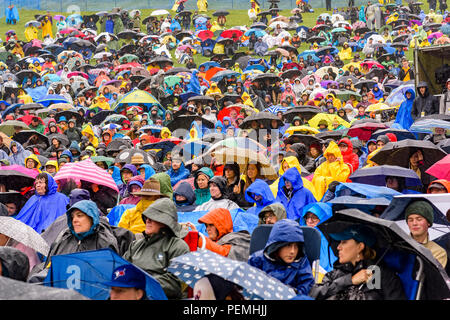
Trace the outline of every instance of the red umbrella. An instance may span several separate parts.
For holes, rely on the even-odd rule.
[[[210,39],[214,37],[214,33],[212,31],[208,30],[202,30],[204,31],[200,31],[197,35],[197,37],[198,37],[203,41],[208,40],[206,39]]]
[[[226,70],[225,68],[215,67],[208,69],[208,71],[206,71],[205,78],[206,80],[210,81],[210,80],[217,72]]]
[[[89,78],[89,77],[86,73],[77,71],[76,71],[69,73],[67,76],[67,78],[70,78],[74,76],[79,76],[84,78],[88,80]]]
[[[446,156],[434,164],[427,170],[425,172],[439,179],[441,179],[450,180],[450,153]]]
[[[235,41],[243,35],[243,33],[241,30],[233,29],[228,29],[223,31],[220,36],[224,38],[228,38],[235,39]]]
[[[359,124],[352,127],[348,130],[347,135],[353,137],[358,137],[360,140],[367,141],[369,140],[373,132],[374,132],[380,129],[386,129],[387,127],[385,124],[381,123],[375,123],[369,122],[367,123]]]
[[[238,116],[241,109],[241,107],[237,106],[231,106],[224,108],[218,113],[217,118],[219,120],[222,122],[224,117],[228,117],[229,116],[231,111],[233,110],[237,111]]]
[[[71,27],[64,29],[58,32],[61,34],[69,34],[73,32],[78,32],[76,33],[81,32],[78,29]]]
[[[31,123],[33,118],[37,117],[42,125],[46,125],[45,124],[42,119],[34,115],[26,115],[17,119],[18,121],[22,121],[23,122],[27,125],[29,126]]]
[[[373,68],[374,66],[378,68],[385,69],[385,67],[376,61],[366,61],[361,63],[361,67],[364,67],[364,65],[367,65],[369,70]]]
[[[117,66],[114,70],[116,72],[120,71],[119,72],[127,69],[132,70],[130,69],[135,68],[142,67],[142,65],[136,62],[131,62],[129,63]]]

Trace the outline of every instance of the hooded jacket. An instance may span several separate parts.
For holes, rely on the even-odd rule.
[[[287,219],[298,220],[300,217],[302,208],[306,205],[313,202],[317,202],[312,193],[307,189],[303,187],[303,182],[300,173],[296,167],[287,170],[280,179],[278,186],[278,190],[277,194],[276,201],[281,203],[285,206],[287,214]],[[292,189],[289,191],[285,188],[286,180],[292,184]]]
[[[85,127],[81,132],[82,135],[87,137],[91,145],[95,148],[97,148],[99,143],[98,139],[95,135],[92,129],[91,125],[87,124]]]
[[[411,115],[414,121],[419,118],[423,111],[425,116],[433,114],[439,114],[439,99],[430,94],[428,84],[425,82],[420,82],[417,87],[418,94],[414,100]],[[421,87],[425,87],[426,89],[423,95],[419,92]]]
[[[40,172],[40,167],[41,169],[42,165],[39,160],[37,156],[35,154],[31,154],[27,157],[26,157],[24,162],[23,164],[26,168],[26,162],[30,159],[34,160],[36,163],[36,167],[32,170],[35,170],[39,172]]]
[[[64,131],[64,134],[68,137],[69,141],[74,142],[74,141],[79,142],[81,141],[82,133],[80,129],[75,124],[75,127],[71,128],[70,129],[70,125],[67,130]],[[71,119],[70,121],[72,121]]]
[[[245,197],[246,201],[255,204],[255,206],[248,209],[247,212],[252,213],[258,215],[261,210],[265,207],[273,203],[275,200],[274,196],[270,189],[269,185],[264,181],[260,179],[256,179],[247,189],[245,192]],[[258,201],[255,200],[255,196],[260,196],[263,198]]]
[[[69,201],[68,197],[61,193],[57,192],[58,187],[55,181],[51,175],[47,174],[48,178],[48,190],[45,195],[35,194],[29,199],[16,217],[16,219],[23,222],[33,228],[36,232],[40,233],[52,223],[57,218],[66,212],[66,206]]]
[[[175,170],[171,167],[167,172],[170,178],[172,187],[174,186],[180,181],[188,178],[190,174],[189,170],[185,168],[184,163],[185,162],[181,161],[181,164],[179,169]]]
[[[15,141],[11,141],[10,145],[9,147],[11,151],[11,156],[10,154],[9,159],[10,165],[19,165],[24,166],[25,160],[30,154],[31,156],[31,152],[27,150],[25,150],[21,144]],[[17,146],[17,152],[15,153],[12,152],[12,148],[13,144]]]
[[[195,203],[196,205],[200,205],[210,200],[211,199],[211,195],[208,187],[204,189],[199,189],[198,185],[196,181],[198,176],[202,174],[208,177],[208,182],[214,175],[213,171],[210,168],[206,167],[201,167],[195,174],[194,184],[195,188],[194,193],[195,191],[195,196],[196,200]]]
[[[209,211],[218,208],[223,208],[229,210],[237,209],[240,207],[236,203],[229,199],[229,195],[227,194],[226,183],[226,178],[219,176],[215,176],[210,179],[209,183],[214,183],[218,186],[220,190],[222,195],[220,199],[216,199],[212,198],[208,201],[199,206],[196,207],[195,211]]]
[[[298,223],[288,219],[278,221],[274,224],[264,249],[253,253],[248,260],[248,264],[265,272],[269,275],[279,280],[285,284],[295,289],[298,294],[307,295],[314,284],[314,280],[310,263],[304,252],[304,240],[303,233]],[[287,264],[276,256],[276,252],[282,247],[290,243],[299,243],[299,249],[298,255],[292,263]]]
[[[131,164],[126,164],[120,169],[120,173],[122,184],[123,185],[118,186],[119,192],[119,194],[121,198],[124,198],[128,196],[128,188],[127,183],[129,182],[125,182],[122,178],[122,172],[127,169],[128,170],[132,172],[133,177],[137,175],[137,170],[135,166]]]
[[[175,202],[177,209],[178,212],[191,212],[195,210],[196,204],[196,195],[190,184],[187,182],[181,182],[177,188],[173,193],[173,201]],[[180,202],[176,200],[176,195],[184,196],[186,199],[186,201]]]
[[[161,285],[166,295],[170,299],[177,299],[181,298],[182,290],[182,282],[173,274],[167,271],[171,259],[189,252],[189,247],[185,241],[180,238],[181,227],[178,223],[178,219],[177,210],[172,200],[164,198],[156,201],[145,210],[143,214],[146,217],[166,225],[168,227],[162,229],[156,234],[148,235],[144,233],[144,238],[133,242],[124,256],[125,259],[143,269],[155,278]]]
[[[356,171],[359,167],[359,156],[354,153],[353,152],[353,145],[350,140],[350,139],[346,138],[342,138],[338,143],[338,145],[342,143],[346,144],[348,148],[346,152],[344,153],[341,151],[343,158],[344,163],[346,163],[350,168],[350,173],[352,173]]]
[[[409,130],[414,121],[412,117],[412,112],[413,104],[415,100],[415,94],[414,90],[410,89],[407,89],[404,96],[406,100],[402,102],[397,113],[396,118],[394,123],[396,123],[400,124],[403,129]],[[406,96],[407,91],[411,93],[411,96],[409,100]]]
[[[300,164],[309,172],[313,172],[315,169],[315,164],[313,159],[306,154],[308,154],[308,150],[306,146],[302,143],[295,143],[291,145],[290,149],[296,153],[297,154],[297,158]]]
[[[205,248],[230,259],[241,261],[247,261],[249,256],[250,242],[251,235],[247,231],[233,232],[233,221],[229,210],[221,208],[212,210],[197,221],[200,223],[209,224],[213,224],[216,228],[218,232],[218,237],[216,241],[214,241],[209,238],[205,238],[206,244]],[[201,237],[199,240],[199,247],[203,246],[203,241]]]
[[[0,246],[0,256],[1,272],[1,276],[9,278],[20,281],[26,282],[29,272],[29,260],[27,255],[18,249],[12,247],[4,246]]]
[[[288,218],[287,217],[287,215],[285,207],[280,203],[279,202],[275,202],[263,208],[259,213],[259,218],[258,225],[266,223],[263,220],[264,216],[266,212],[272,212],[276,215],[277,221]]]
[[[340,150],[337,144],[333,140],[327,148],[324,153],[324,157],[327,158],[327,161],[321,164],[315,171],[312,181],[315,187],[316,193],[321,199],[327,190],[330,183],[334,181],[342,182],[346,182],[350,174],[350,168],[342,159],[343,158]],[[340,161],[328,162],[329,155],[333,155],[337,158],[341,158]]]
[[[144,168],[145,172],[145,176],[144,180],[146,180],[148,179],[155,174],[155,171],[150,165],[146,164],[142,164],[139,169]]]
[[[131,193],[131,189],[132,185],[137,185],[141,187],[142,189],[144,182],[144,178],[143,180],[142,176],[138,175],[133,177],[128,181],[127,186],[128,196],[122,200],[119,204],[131,204],[135,205],[139,202],[141,198],[140,196],[136,196]]]

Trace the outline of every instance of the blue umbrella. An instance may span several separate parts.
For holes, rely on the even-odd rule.
[[[423,119],[425,120],[418,119],[420,120],[414,122],[410,128],[410,131],[425,133],[432,133],[434,128],[442,128],[448,130],[450,130],[450,122],[438,119]]]
[[[52,104],[61,103],[69,103],[63,96],[57,95],[46,95],[38,101],[36,101],[36,102],[41,104],[46,107],[47,107]]]
[[[401,195],[401,193],[389,188],[382,186],[376,186],[368,184],[358,183],[341,183],[336,187],[335,194],[336,197],[343,196],[356,196],[369,199],[374,198],[378,198],[383,197],[391,201],[395,195]]]
[[[205,69],[204,71],[206,71],[213,67],[220,67],[220,64],[214,61],[209,61],[205,62],[199,65],[199,70],[202,66],[206,68]]]
[[[316,62],[320,61],[320,58],[316,56],[316,52],[313,50],[306,50],[302,52],[297,56],[297,57],[299,60],[302,56],[304,60],[306,60],[308,56],[312,56],[310,57]]]
[[[306,31],[307,33],[309,29],[309,28],[305,26],[299,26],[298,28],[297,26],[296,32],[299,33],[302,29]]]
[[[151,130],[153,132],[157,131],[161,131],[163,127],[158,125],[146,125],[142,127],[138,130],[144,132],[148,130]]]
[[[184,102],[188,101],[188,99],[192,97],[197,96],[197,94],[191,91],[187,92],[186,92],[180,95],[181,100]]]
[[[223,78],[228,77],[234,76],[238,77],[242,75],[238,72],[230,70],[224,70],[216,73],[210,80],[211,81],[216,82],[216,83],[222,80]]]
[[[327,202],[333,204],[333,210],[340,210],[350,208],[358,209],[368,214],[371,214],[371,211],[377,206],[387,206],[390,204],[390,200],[382,197],[380,198],[373,198],[367,199],[354,196],[341,196],[333,199]]]
[[[277,106],[272,106],[262,111],[272,112],[270,113],[276,114],[280,111],[284,113],[285,112],[289,109],[286,107],[284,107],[279,105],[275,105]]]
[[[355,171],[349,178],[355,183],[361,183],[384,187],[386,184],[386,177],[391,176],[397,177],[401,177],[405,178],[406,186],[418,186],[422,185],[420,178],[413,170],[397,166],[385,165],[380,166],[376,166],[367,168],[362,168]]]
[[[187,143],[182,146],[183,151],[183,155],[185,159],[192,159],[193,156],[197,157],[202,153],[206,151],[211,145],[210,143],[199,140],[194,140],[196,141],[191,141]]]
[[[397,106],[401,104],[402,102],[406,100],[405,95],[404,97],[405,92],[409,89],[415,91],[415,87],[414,83],[410,83],[410,84],[403,85],[396,88],[391,91],[385,102],[387,105],[392,106]]]
[[[167,271],[172,273],[193,288],[197,281],[208,274],[214,274],[234,283],[242,287],[244,296],[249,300],[289,300],[297,295],[294,290],[277,279],[271,277],[263,271],[249,265],[248,263],[229,259],[208,250],[199,250],[182,255],[172,259]]]
[[[203,17],[199,17],[195,19],[195,23],[198,24],[202,24],[207,22],[207,18]]]
[[[255,34],[255,37],[262,37],[267,34],[265,31],[258,29],[251,29],[245,32],[245,36],[251,37],[250,36],[253,34]]]
[[[112,274],[114,269],[126,264],[131,263],[118,255],[110,249],[105,249],[53,256],[51,266],[44,281],[44,285],[51,287],[73,289],[85,296],[94,300],[106,300],[109,296],[110,287],[104,283],[111,281]],[[148,298],[154,300],[168,300],[159,282],[148,273],[136,266],[145,275],[146,281],[146,293]]]
[[[262,65],[258,64],[254,64],[249,66],[244,69],[244,73],[246,71],[255,70],[259,70],[263,72],[265,72],[267,69]]]
[[[104,130],[111,129],[111,130],[116,129],[118,129],[123,128],[119,125],[114,123],[109,123],[111,124],[108,124],[101,128]]]
[[[372,134],[371,139],[376,139],[380,135],[386,135],[386,133],[392,133],[396,136],[398,141],[404,140],[407,139],[416,139],[415,135],[411,132],[407,130],[403,129],[386,128],[388,129],[384,129],[378,130],[376,131]]]

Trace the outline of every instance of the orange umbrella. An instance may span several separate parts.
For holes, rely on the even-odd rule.
[[[205,75],[205,79],[209,81],[210,81],[210,80],[217,72],[221,71],[226,70],[225,68],[215,67],[209,69],[208,70]]]

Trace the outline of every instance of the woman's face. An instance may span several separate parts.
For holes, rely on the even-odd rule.
[[[287,161],[284,161],[282,165],[283,171],[286,172],[290,167]]]
[[[35,182],[35,189],[38,194],[42,196],[43,195],[45,195],[46,191],[46,184],[45,179],[41,178],[42,179],[37,179]]]
[[[348,263],[350,262],[354,264],[361,259],[362,259],[361,253],[364,248],[364,244],[363,243],[359,243],[352,239],[348,239],[350,240],[344,240],[340,241],[340,243],[337,248],[339,261],[341,264]]]
[[[205,224],[207,233],[209,238],[214,241],[218,240],[219,234],[219,233],[216,227],[212,224]]]
[[[200,189],[204,189],[208,188],[208,178],[203,174],[199,174],[197,178],[197,184],[199,188]]]
[[[423,163],[423,155],[421,151],[419,150],[413,154],[410,158],[410,163],[413,168],[418,168],[421,163]]]
[[[72,223],[75,233],[81,233],[89,231],[93,224],[92,218],[91,218],[83,212],[77,209],[74,209],[71,214],[72,218]]]
[[[256,165],[252,164],[249,164],[247,170],[247,176],[252,180],[256,178],[258,174],[258,170]]]
[[[308,212],[305,216],[304,218],[307,226],[312,227],[316,227],[320,220],[316,215],[310,212]]]
[[[165,225],[161,223],[148,218],[146,218],[145,227],[145,232],[147,235],[156,234],[160,231],[160,229],[164,227]]]
[[[28,159],[26,163],[26,168],[31,169],[35,168],[35,161],[32,159]]]
[[[209,186],[211,196],[213,199],[217,199],[221,197],[221,192],[218,186],[214,183],[210,183]]]

